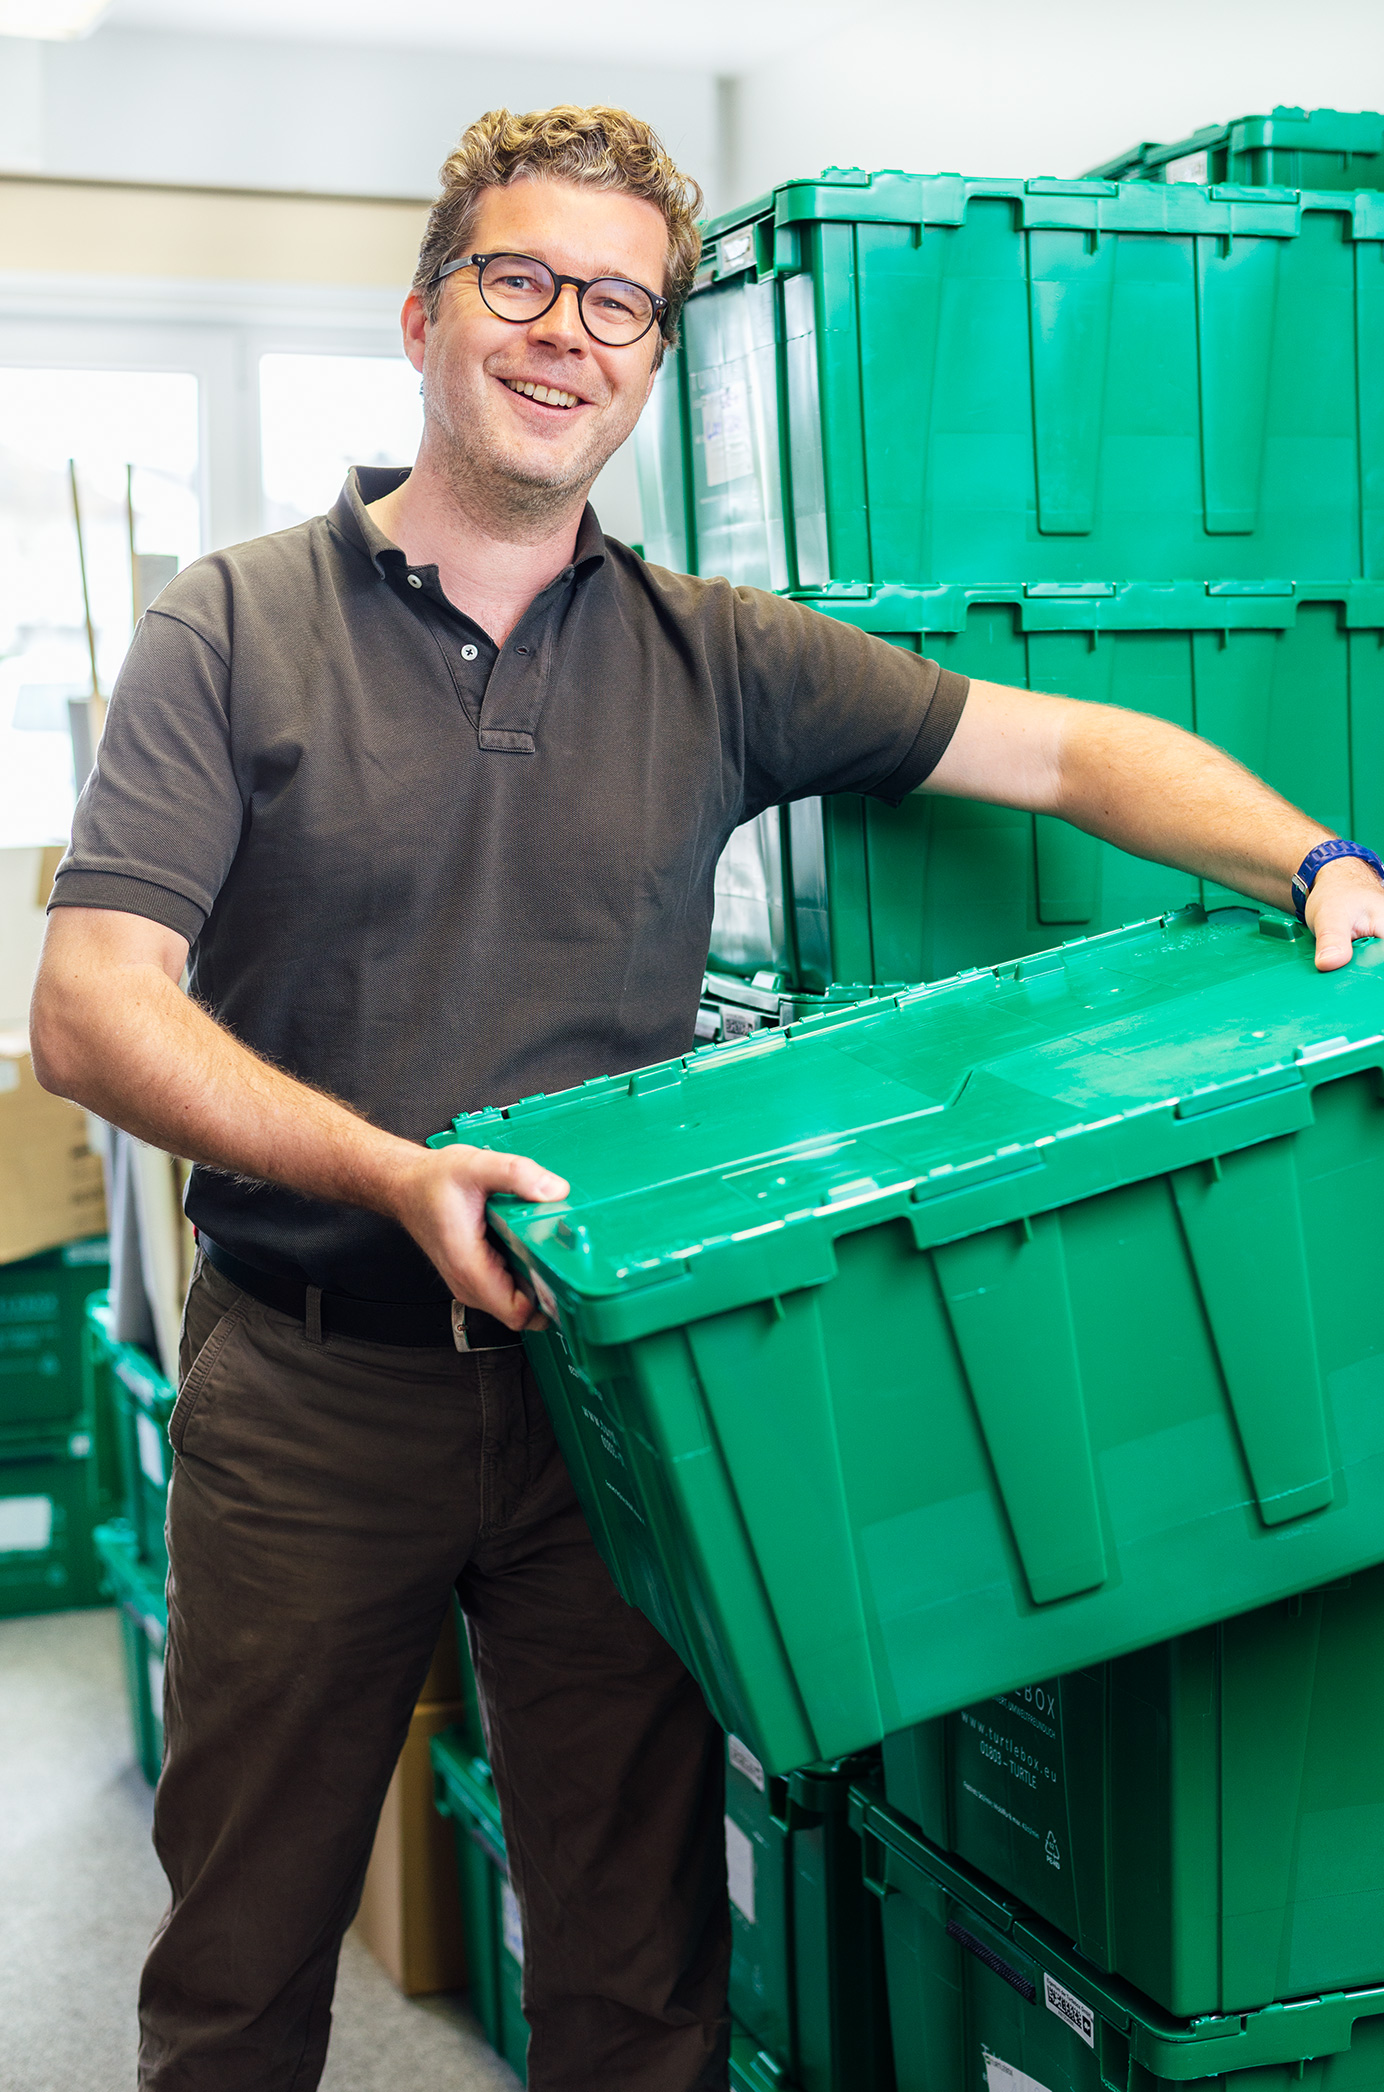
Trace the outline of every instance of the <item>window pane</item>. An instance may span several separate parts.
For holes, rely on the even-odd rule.
[[[70,701],[81,707],[92,687],[69,459],[75,462],[100,694],[107,697],[132,635],[135,608],[131,534],[145,584],[196,557],[200,549],[198,381],[182,373],[0,367],[0,698],[0,848],[66,840],[75,794]],[[88,722],[79,711],[79,742]]]
[[[422,408],[417,374],[403,356],[376,357],[277,353],[263,356],[260,362],[262,466],[266,529],[283,529],[327,510],[336,499],[350,466],[412,464],[422,432]]]

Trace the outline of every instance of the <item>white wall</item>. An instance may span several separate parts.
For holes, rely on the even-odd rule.
[[[1374,0],[1157,0],[1142,6],[1128,0],[977,0],[963,8],[951,0],[911,0],[752,69],[735,83],[726,183],[737,201],[746,201],[789,176],[815,173],[828,164],[1001,175],[1075,175],[1142,139],[1173,140],[1203,125],[1287,103],[1355,109],[1384,105],[1384,6]]]
[[[0,166],[49,173],[192,184],[294,189],[366,195],[431,197],[440,163],[470,119],[496,104],[524,110],[560,102],[611,102],[634,109],[653,123],[680,164],[714,188],[719,157],[716,84],[712,71],[611,61],[500,56],[106,29],[81,42],[42,44],[0,38]]]

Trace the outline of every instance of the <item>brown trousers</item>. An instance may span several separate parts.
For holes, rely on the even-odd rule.
[[[622,1601],[595,1550],[520,1347],[464,1355],[330,1338],[320,1344],[201,1264],[188,1297],[170,1493],[166,1759],[155,1806],[155,1842],[171,1886],[171,1907],[152,1945],[141,1986],[141,2086],[148,2092],[311,2092],[323,2068],[340,1940],[356,1909],[378,1814],[454,1586],[467,1614],[524,1941],[531,2092],[700,2092],[727,2086],[728,1911],[724,1876],[722,1742],[693,1679],[644,1617]]]

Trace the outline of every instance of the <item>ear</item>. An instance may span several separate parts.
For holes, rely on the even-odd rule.
[[[404,352],[416,371],[422,372],[427,334],[430,323],[420,301],[415,293],[410,292],[404,303],[401,314],[401,326]]]

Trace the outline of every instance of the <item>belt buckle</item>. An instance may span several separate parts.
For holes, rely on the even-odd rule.
[[[461,1353],[468,1353],[472,1348],[466,1322],[466,1306],[454,1298],[450,1303],[452,1336],[456,1350]]]

